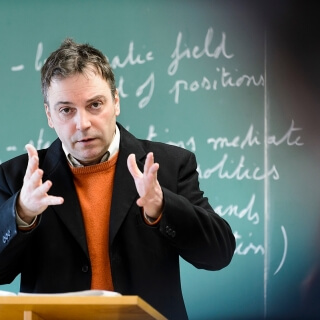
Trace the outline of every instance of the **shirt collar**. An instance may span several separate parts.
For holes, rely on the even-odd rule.
[[[100,162],[101,163],[108,160],[114,156],[119,150],[120,142],[120,132],[118,127],[116,124],[116,128],[114,136],[108,150],[101,159]],[[84,167],[77,159],[73,157],[69,151],[66,148],[64,144],[62,144],[62,147],[65,154],[70,165],[74,167]]]

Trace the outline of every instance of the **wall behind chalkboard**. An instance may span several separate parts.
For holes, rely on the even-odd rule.
[[[103,51],[108,57],[114,69],[121,98],[121,114],[118,120],[137,137],[174,144],[193,151],[197,155],[201,187],[217,212],[231,224],[237,239],[237,246],[234,259],[229,267],[218,272],[198,270],[181,260],[181,270],[183,290],[190,319],[258,318],[296,315],[303,300],[303,283],[316,262],[317,250],[314,245],[318,229],[320,175],[318,81],[316,76],[319,66],[317,55],[319,41],[313,35],[316,29],[309,5],[297,6],[295,1],[284,1],[272,7],[258,1],[100,1],[0,1],[0,112],[0,163],[23,153],[25,144],[31,141],[38,149],[47,147],[57,136],[47,125],[40,90],[40,69],[47,56],[58,47],[65,37],[71,37],[80,42],[88,42]],[[18,291],[18,278],[13,284],[0,286],[0,289]]]

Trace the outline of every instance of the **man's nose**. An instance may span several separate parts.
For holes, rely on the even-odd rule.
[[[87,129],[91,126],[90,115],[88,115],[86,111],[78,111],[76,118],[76,126],[77,130],[81,130],[82,131]]]

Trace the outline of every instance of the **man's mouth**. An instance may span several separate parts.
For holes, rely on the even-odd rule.
[[[82,144],[86,144],[91,142],[95,140],[95,138],[86,138],[82,139],[77,141],[77,142]]]

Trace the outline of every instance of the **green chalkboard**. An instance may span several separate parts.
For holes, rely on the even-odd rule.
[[[308,4],[296,6],[296,1],[281,1],[274,7],[263,1],[196,1],[124,0],[120,1],[84,0],[52,1],[36,0],[4,1],[0,0],[0,163],[25,152],[24,145],[31,141],[38,149],[46,147],[56,138],[55,133],[47,125],[40,88],[40,69],[47,56],[58,47],[65,37],[71,37],[79,42],[88,42],[104,52],[114,68],[121,99],[121,114],[118,121],[138,137],[174,144],[193,151],[197,156],[201,187],[218,213],[230,223],[237,238],[237,246],[234,259],[227,268],[217,272],[199,271],[181,259],[181,273],[184,296],[190,319],[253,319],[292,316],[300,312],[304,294],[304,284],[316,262],[320,207],[319,84],[319,41],[311,12],[317,12]],[[12,284],[0,286],[0,290],[19,291],[19,278]]]

